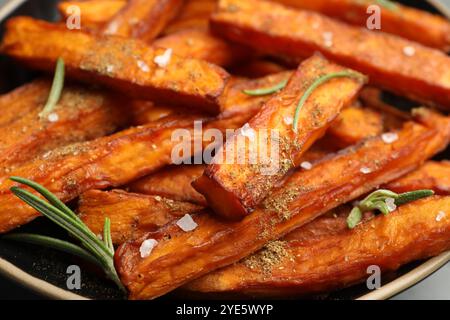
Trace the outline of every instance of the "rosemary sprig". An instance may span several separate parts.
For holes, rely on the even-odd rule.
[[[65,66],[63,58],[58,58],[56,65],[56,67],[52,85],[47,102],[43,109],[39,114],[39,118],[46,118],[54,109],[60,99],[64,85],[65,70]]]
[[[370,211],[378,210],[379,211],[386,215],[395,210],[397,206],[398,206],[434,195],[434,191],[430,190],[418,190],[399,194],[389,190],[381,189],[370,194],[357,205],[354,207],[347,218],[347,224],[350,229],[352,229],[361,222],[363,213]],[[388,201],[390,201],[393,207],[389,207]]]
[[[316,89],[323,84],[332,79],[337,78],[341,78],[345,77],[352,78],[364,81],[366,81],[366,77],[359,73],[347,70],[345,71],[335,72],[324,75],[315,80],[307,89],[301,98],[296,108],[294,116],[293,125],[293,131],[297,134],[298,127],[298,123],[300,112],[303,106],[307,100],[314,91]]]
[[[397,4],[393,3],[392,1],[386,0],[376,0],[377,3],[381,6],[389,10],[393,11],[398,9],[398,8]]]
[[[286,79],[275,85],[273,87],[256,89],[252,90],[243,90],[243,94],[244,93],[251,96],[260,96],[272,94],[277,92],[281,90],[287,85],[288,81],[288,79]]]
[[[10,189],[16,196],[53,222],[66,230],[71,235],[80,241],[83,247],[60,240],[43,236],[28,234],[16,234],[6,236],[12,240],[18,240],[46,246],[64,251],[78,256],[96,264],[103,269],[107,277],[114,281],[121,290],[125,292],[126,290],[119,278],[114,266],[114,249],[111,238],[109,217],[105,219],[103,238],[103,242],[87,227],[77,215],[54,195],[44,187],[34,182],[24,178],[18,177],[10,177],[12,181],[19,182],[35,190],[47,200],[46,202],[41,198],[24,189],[15,186]]]

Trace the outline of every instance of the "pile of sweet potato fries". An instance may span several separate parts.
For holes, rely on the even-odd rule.
[[[450,41],[450,22],[442,17],[392,2],[349,0],[73,0],[59,2],[62,20],[52,23],[28,17],[14,17],[7,21],[0,52],[27,66],[44,72],[42,77],[0,97],[0,233],[7,233],[41,216],[12,193],[10,187],[21,185],[8,178],[15,175],[39,183],[65,203],[75,204],[79,217],[96,235],[103,232],[105,218],[111,219],[111,238],[116,247],[114,265],[131,299],[152,299],[173,291],[201,296],[254,297],[262,298],[308,296],[348,287],[366,280],[368,266],[377,265],[386,273],[414,261],[431,257],[450,249],[450,162],[429,160],[446,149],[450,141]],[[198,144],[207,146],[210,138],[194,135],[197,121],[202,121],[203,129],[237,130],[218,145],[216,156],[230,152],[227,147],[239,138],[250,140],[244,152],[247,161],[252,148],[262,147],[263,140],[252,141],[247,129],[278,131],[280,169],[272,174],[262,174],[260,164],[218,162],[174,165],[175,131],[191,132],[189,147],[198,153]],[[427,189],[435,195],[393,206],[388,200],[376,211],[355,202],[380,189],[397,194]],[[51,76],[59,59],[65,63],[65,85],[52,113],[41,115],[52,88]],[[417,102],[411,112],[398,109],[383,100],[384,91]],[[381,12],[381,30],[369,30],[366,26],[369,5],[378,5]],[[81,10],[81,30],[66,27],[66,22],[73,17],[73,6]],[[360,219],[349,221],[356,208]],[[387,206],[388,214],[378,212]]]

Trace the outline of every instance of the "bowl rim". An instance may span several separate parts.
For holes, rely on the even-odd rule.
[[[356,298],[356,300],[383,300],[388,299],[401,292],[415,285],[429,276],[433,273],[441,268],[450,261],[450,250],[428,260],[412,270],[379,288],[375,290]],[[5,259],[0,258],[0,273],[19,284],[50,299],[63,300],[92,300],[88,298],[61,288],[46,281],[38,278],[26,272]],[[7,0],[5,4],[0,7],[0,22],[1,22],[27,0]],[[441,7],[437,6],[438,9],[445,14],[449,14]],[[430,1],[435,5],[434,1]]]
[[[441,268],[450,261],[450,250],[424,262],[412,270],[379,288],[355,299],[356,300],[386,300],[407,289],[417,284]],[[6,277],[13,280],[19,284],[40,294],[50,299],[63,300],[91,300],[91,299],[69,291],[52,284],[29,274],[5,259],[0,258],[0,273]]]

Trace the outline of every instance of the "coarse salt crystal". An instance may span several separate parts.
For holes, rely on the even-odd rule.
[[[325,46],[329,47],[333,46],[333,33],[331,32],[324,32],[322,35],[324,40]]]
[[[248,137],[250,141],[254,141],[256,134],[254,128],[253,130],[247,122],[241,129],[241,132],[242,136]]]
[[[170,62],[172,56],[173,50],[170,48],[169,48],[161,55],[155,57],[154,59],[155,65],[156,63],[159,67],[163,68],[167,67]]]
[[[50,113],[48,116],[48,121],[53,122],[57,122],[59,119],[59,117],[57,113]]]
[[[189,214],[187,214],[178,220],[176,224],[184,231],[187,232],[195,230],[198,226],[198,225]]]
[[[162,201],[162,198],[159,196],[155,196],[154,199],[158,202]]]
[[[384,133],[386,134],[382,134],[382,140],[387,144],[391,144],[396,141],[399,139],[397,138],[399,138],[397,133]]]
[[[313,166],[312,165],[310,162],[306,161],[304,162],[302,162],[300,166],[302,168],[306,170],[311,170]]]
[[[114,66],[112,65],[107,65],[106,68],[107,73],[109,73],[109,74],[113,72],[114,70]]]
[[[366,174],[370,174],[372,172],[371,169],[366,167],[362,167],[360,170],[361,173]]]
[[[137,63],[138,66],[143,72],[148,73],[150,70],[149,66],[143,61],[142,60],[138,60]]]
[[[119,25],[115,20],[114,22],[109,24],[107,29],[106,29],[104,33],[108,35],[112,35],[117,33],[119,26]]]
[[[415,55],[416,51],[414,47],[410,46],[407,46],[403,48],[403,53],[407,56],[411,57]]]
[[[285,116],[287,117],[283,117],[285,118],[283,119],[285,124],[288,125],[294,124],[293,123],[293,117],[289,116]]]
[[[436,221],[439,222],[446,216],[446,213],[443,211],[439,211],[436,217]]]
[[[140,252],[141,258],[145,258],[149,256],[158,243],[155,239],[146,239],[141,245],[139,250]]]
[[[386,204],[388,208],[389,212],[393,212],[394,211],[397,209],[397,205],[395,203],[395,199],[393,198],[387,198],[385,201]]]

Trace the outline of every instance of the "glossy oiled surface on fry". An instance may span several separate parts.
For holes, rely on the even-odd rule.
[[[433,161],[429,161],[423,165],[420,169],[411,173],[400,179],[390,183],[384,187],[388,189],[397,192],[404,192],[408,190],[427,189],[435,190],[435,193],[442,195],[450,195],[450,161],[444,161],[439,162]]]
[[[189,203],[156,196],[148,196],[140,194],[128,193],[120,190],[106,191],[91,190],[84,193],[80,196],[78,211],[83,222],[96,234],[102,234],[105,220],[108,217],[111,221],[111,235],[114,244],[122,243],[126,240],[135,239],[147,232],[152,231],[187,214],[199,211],[202,207]]]
[[[32,85],[27,85],[10,93],[14,98],[19,90],[23,94],[15,100],[21,103],[29,112],[0,127],[0,171],[5,174],[24,163],[52,149],[72,143],[85,141],[104,136],[113,132],[117,129],[128,124],[128,117],[122,113],[127,100],[115,95],[98,90],[94,90],[74,85],[66,85],[58,103],[52,112],[52,117],[57,117],[56,121],[52,122],[47,117],[42,119],[39,115],[44,108],[50,89],[51,83],[47,81],[41,86],[41,81],[37,81]],[[17,110],[18,115],[23,110]],[[37,85],[40,89],[36,90]]]
[[[237,45],[228,42],[218,37],[213,36],[207,29],[199,28],[188,28],[155,40],[153,44],[154,47],[171,48],[175,54],[184,57],[204,60],[217,65],[225,67],[234,65],[250,55],[249,51]]]
[[[291,9],[272,2],[260,0],[220,0],[220,11],[212,16],[211,26],[213,31],[229,39],[273,53],[290,55],[296,57],[306,57],[318,50],[332,60],[368,75],[372,83],[401,95],[445,108],[450,108],[450,58],[442,52],[395,36],[348,25],[314,12]]]
[[[154,123],[146,126],[129,129],[110,136],[87,142],[71,145],[57,149],[11,171],[9,176],[20,176],[34,181],[44,186],[65,202],[74,199],[82,193],[91,189],[101,189],[123,185],[153,172],[162,167],[171,163],[171,152],[175,143],[170,140],[173,131],[180,128],[191,128],[193,124],[193,119],[186,118],[182,119],[167,120],[161,123]],[[37,217],[38,213],[29,207],[11,193],[9,189],[14,183],[8,180],[8,177],[4,176],[0,178],[0,233],[8,231],[28,222]]]
[[[391,33],[420,43],[446,51],[450,50],[450,23],[443,17],[410,7],[405,6],[395,1],[393,9],[378,4],[381,14],[380,31]],[[369,16],[374,14],[374,8],[369,6],[377,4],[370,0],[296,0],[274,0],[277,2],[297,8],[318,11],[331,17],[364,27],[367,26]],[[369,7],[371,8],[370,13],[367,13]]]
[[[317,88],[305,103],[300,112],[298,120],[298,133],[293,132],[293,120],[295,111],[300,100],[309,86],[321,76],[335,72],[346,70],[316,55],[302,63],[298,69],[290,79],[288,85],[280,92],[271,96],[258,113],[248,123],[251,129],[255,131],[255,141],[251,141],[240,131],[227,141],[225,145],[219,152],[223,159],[228,159],[227,148],[241,139],[246,142],[245,149],[242,153],[245,161],[241,162],[236,160],[226,163],[214,163],[207,168],[203,177],[194,183],[194,188],[205,196],[210,206],[218,215],[228,218],[241,218],[250,212],[284,176],[291,168],[296,167],[301,156],[315,141],[323,136],[326,130],[344,107],[351,103],[362,86],[362,82],[356,79],[348,78],[333,79]],[[259,141],[258,133],[270,134],[275,131],[279,134],[278,153],[280,159],[274,159],[276,163],[270,174],[261,173],[265,165],[253,165],[250,159],[250,154],[257,154],[263,150],[261,146],[269,141]]]
[[[130,184],[128,188],[130,191],[143,194],[164,196],[179,201],[186,201],[203,205],[206,205],[206,201],[203,196],[194,190],[191,185],[192,182],[203,174],[205,167],[204,165],[182,165],[180,166],[173,166],[149,176],[141,179]]]
[[[207,29],[209,24],[209,16],[213,13],[217,6],[217,0],[185,0],[183,6],[180,11],[180,13],[167,27],[164,31],[164,34],[169,34],[190,28],[198,28]]]
[[[81,28],[87,27],[96,30],[111,19],[126,5],[127,1],[125,0],[100,0],[78,1],[63,1],[58,4],[58,8],[62,16],[66,19],[70,18],[74,14],[73,9],[74,6],[80,9],[81,16]]]
[[[330,127],[327,133],[333,137],[333,142],[343,147],[344,147],[354,144],[364,138],[378,135],[382,133],[384,129],[384,121],[382,114],[368,108],[362,108],[353,106],[343,110],[341,114],[337,118]]]
[[[195,281],[187,286],[188,290],[204,292],[235,292],[252,296],[288,296],[294,294],[307,294],[329,291],[349,286],[367,278],[367,268],[372,265],[380,267],[382,271],[396,270],[401,265],[436,255],[450,248],[450,197],[434,197],[407,204],[387,216],[380,215],[351,230],[329,235],[310,244],[294,240],[283,241],[281,245],[285,251],[279,260],[263,270],[263,264],[256,263],[252,265],[246,260],[223,269]]]
[[[105,34],[116,35],[126,37],[138,38],[145,41],[149,42],[156,38],[159,34],[166,26],[178,13],[184,2],[183,0],[129,0],[123,9],[116,14],[106,25],[102,30]]]
[[[2,112],[0,114],[0,127],[4,127],[14,122],[35,110],[37,105],[43,105],[46,103],[48,96],[50,83],[49,80],[43,79],[38,79],[17,88],[10,92],[4,94],[0,96],[0,108]]]
[[[207,214],[200,214],[193,217],[199,227],[190,233],[181,232],[173,226],[168,226],[155,233],[149,234],[146,238],[154,238],[160,242],[149,257],[142,259],[139,253],[140,241],[125,243],[116,253],[116,264],[122,280],[130,291],[130,297],[134,299],[144,299],[155,298],[214,270],[231,264],[258,250],[268,242],[279,238],[339,205],[352,200],[374,189],[379,185],[393,180],[418,167],[421,163],[447,146],[450,133],[449,120],[428,113],[435,123],[433,129],[409,122],[399,133],[399,140],[392,144],[385,144],[380,138],[370,139],[358,147],[349,149],[314,165],[310,171],[300,170],[293,174],[281,188],[273,191],[268,199],[264,201],[264,207],[257,210],[239,222],[227,222],[214,218]],[[373,171],[369,174],[365,174],[360,171],[365,166]]]
[[[228,74],[221,68],[200,60],[181,58],[173,54],[166,67],[160,67],[154,61],[155,57],[163,55],[166,50],[153,48],[140,41],[118,37],[106,36],[98,36],[74,30],[70,31],[65,28],[41,21],[24,17],[9,19],[7,26],[7,31],[3,39],[1,51],[38,69],[53,70],[56,60],[60,57],[64,59],[69,76],[96,83],[100,83],[111,87],[135,98],[149,99],[156,102],[188,106],[212,113],[220,112],[219,98],[225,87]]]

